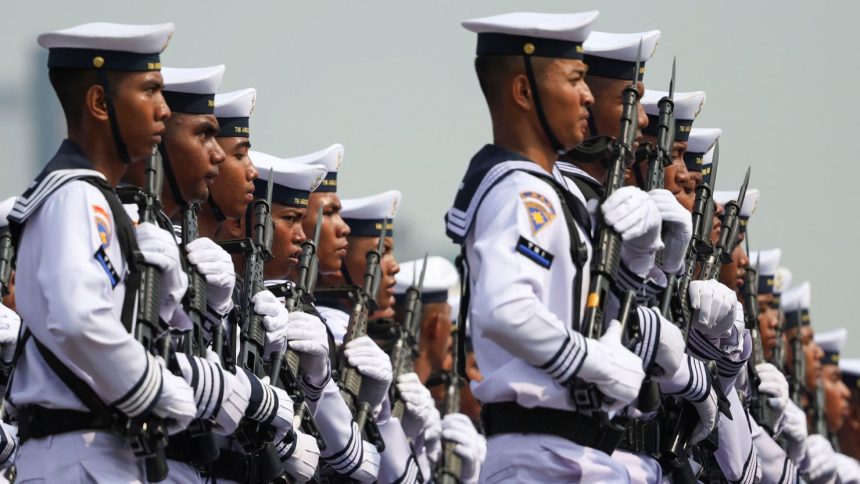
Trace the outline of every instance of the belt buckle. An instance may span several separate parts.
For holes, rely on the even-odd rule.
[[[589,411],[599,410],[601,406],[601,396],[595,385],[591,384],[574,384],[571,388],[570,393],[578,410]]]

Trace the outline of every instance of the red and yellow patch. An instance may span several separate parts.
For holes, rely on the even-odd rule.
[[[94,219],[101,243],[104,246],[108,246],[111,238],[111,231],[110,216],[106,210],[102,207],[97,205],[91,205],[94,212]]]
[[[520,193],[520,197],[527,211],[529,218],[532,234],[535,235],[543,228],[550,224],[556,218],[556,212],[550,201],[544,196],[536,192],[528,191]]]

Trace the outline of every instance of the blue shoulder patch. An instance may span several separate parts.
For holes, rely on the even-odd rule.
[[[520,236],[515,250],[530,260],[543,268],[548,269],[551,267],[554,258],[553,254],[540,247],[536,244]]]
[[[99,263],[108,276],[112,288],[116,287],[120,281],[119,276],[116,271],[105,250],[105,246],[103,245],[95,252],[94,257]]]

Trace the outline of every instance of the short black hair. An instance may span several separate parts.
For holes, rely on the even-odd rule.
[[[58,98],[66,118],[69,128],[77,127],[81,120],[83,113],[84,100],[87,92],[92,86],[100,84],[97,71],[80,69],[55,69],[49,69],[49,80]],[[109,84],[113,90],[125,77],[124,73],[109,71],[105,73]]]
[[[475,57],[474,64],[479,83],[488,105],[492,106],[499,101],[499,97],[504,91],[508,80],[524,65],[521,57],[517,56],[495,55],[485,55]]]

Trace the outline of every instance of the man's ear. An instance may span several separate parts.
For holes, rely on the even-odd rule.
[[[533,95],[531,91],[531,87],[525,72],[514,76],[510,84],[511,94],[515,105],[521,109],[527,111],[532,111],[534,103],[533,100]]]
[[[103,87],[97,84],[94,84],[87,90],[84,101],[84,108],[83,112],[88,115],[99,121],[105,122],[108,121],[107,99]]]

